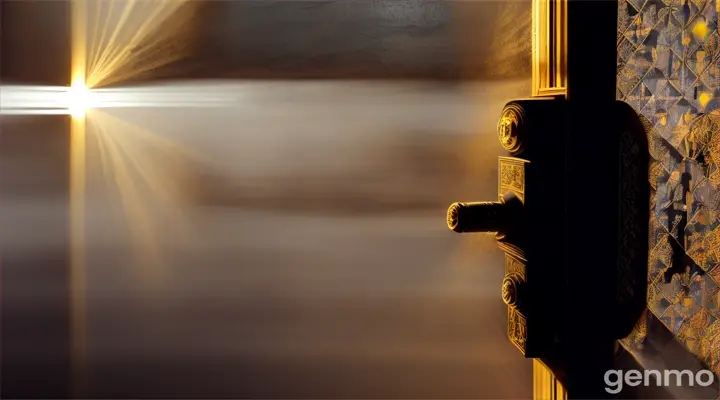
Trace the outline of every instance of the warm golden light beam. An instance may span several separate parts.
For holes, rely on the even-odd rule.
[[[153,26],[152,33],[145,35],[142,40],[138,39],[126,47],[130,53],[124,53],[123,57],[119,57],[110,74],[106,73],[100,74],[107,77],[98,85],[106,86],[140,77],[155,70],[180,60],[187,56],[190,50],[192,30],[197,4],[178,2],[177,9],[172,11],[172,16],[160,25]]]
[[[98,55],[98,51],[100,48],[100,44],[104,38],[107,25],[102,25],[102,37],[99,32],[101,24],[95,23],[89,37],[87,38],[86,43],[88,55],[88,59],[86,61],[86,66],[91,67],[95,65]],[[100,5],[96,5],[94,15],[92,21],[99,21],[101,18],[101,12],[102,8]]]
[[[127,0],[109,0],[94,2],[90,6],[91,14],[95,16],[90,22],[94,37],[89,40],[91,44],[89,51],[91,55],[88,67],[87,86],[93,88],[109,85],[136,78],[156,69],[173,63],[187,55],[188,44],[191,40],[192,22],[198,4],[187,0],[161,0],[149,1]]]
[[[191,230],[184,222],[183,213],[178,203],[180,188],[172,179],[162,175],[158,168],[158,162],[168,162],[172,168],[190,160],[200,158],[197,154],[172,141],[165,139],[150,131],[128,123],[101,111],[95,111],[93,118],[103,129],[105,135],[111,136],[117,148],[123,150],[125,165],[134,167],[133,181],[147,188],[148,199],[144,204],[149,207],[154,206],[160,211],[154,213],[156,217],[165,217],[161,225],[176,227],[182,238],[186,240],[190,239]]]
[[[189,243],[195,239],[181,204],[183,186],[173,179],[177,169],[182,169],[184,165],[200,158],[198,154],[177,143],[140,126],[135,125],[98,109],[92,109],[85,117],[91,127],[89,131],[95,140],[99,168],[91,168],[97,178],[105,183],[105,190],[111,190],[109,199],[116,199],[122,208],[124,217],[121,225],[108,228],[125,230],[129,233],[138,271],[144,283],[153,285],[148,289],[157,290],[164,280],[163,268],[165,264],[163,249],[170,239],[176,244],[178,240]],[[104,90],[105,94],[116,93],[121,89]]]
[[[139,187],[139,181],[127,162],[127,153],[119,146],[115,137],[107,131],[106,127],[98,123],[94,124],[100,145],[104,146],[109,165],[102,168],[108,168],[118,193],[118,198],[123,208],[127,222],[126,227],[129,231],[136,259],[138,271],[144,278],[151,278],[145,283],[158,282],[156,278],[161,277],[157,273],[162,270],[163,262],[161,252],[159,236],[154,227],[153,211],[150,206],[149,198],[145,199]]]
[[[123,120],[108,113],[98,111],[95,115],[97,120],[105,126],[114,126],[117,133],[121,132],[125,134],[115,136],[122,137],[117,140],[123,140],[127,143],[131,143],[153,149],[166,156],[180,157],[186,159],[196,161],[208,161],[203,155],[196,151],[159,135],[138,125]],[[157,184],[159,182],[152,182]]]
[[[115,0],[107,3],[101,2],[94,5],[97,7],[101,7],[105,4],[109,5],[109,9],[107,17],[102,23],[107,27],[113,26],[112,34],[107,44],[101,43],[102,48],[100,58],[97,65],[91,66],[90,80],[92,81],[97,73],[104,70],[105,63],[113,61],[116,49],[119,44],[117,43],[118,37],[125,28],[126,23],[132,14],[134,8],[137,3],[136,0],[119,1]],[[112,19],[112,12],[114,4],[122,7],[119,21],[116,24]],[[92,21],[97,24],[102,21]],[[123,3],[126,5],[122,6]]]
[[[99,50],[100,55],[97,64],[92,66],[94,70],[102,67],[104,63],[115,58],[115,54],[121,46],[128,42],[124,36],[138,32],[137,24],[143,19],[133,18],[138,16],[136,13],[140,5],[149,5],[154,9],[158,8],[157,2],[146,1],[140,2],[136,0],[112,0],[112,1],[101,3],[94,5],[100,8],[106,5],[108,11],[105,18],[92,21],[95,23],[101,23],[108,27],[112,27],[112,32],[107,42],[100,43],[101,47]],[[157,16],[154,13],[145,11],[140,15],[144,14],[149,19]],[[119,10],[119,19],[114,20],[114,10]]]
[[[85,83],[87,62],[87,43],[86,22],[87,0],[73,0],[71,4],[71,53],[71,87],[66,93],[67,108],[71,114],[70,179],[70,262],[71,330],[73,387],[76,397],[82,397],[85,392],[87,331],[86,322],[87,315],[86,304],[86,292],[87,288],[85,248],[85,157],[85,136],[86,132],[85,109],[89,100]]]

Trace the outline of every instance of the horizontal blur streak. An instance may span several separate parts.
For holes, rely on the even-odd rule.
[[[66,114],[74,107],[81,106],[85,109],[116,108],[166,108],[179,107],[184,108],[207,107],[221,108],[236,107],[242,98],[242,91],[238,92],[237,87],[229,85],[217,85],[212,88],[188,85],[187,87],[129,87],[109,89],[85,89],[82,94],[70,87],[56,87],[0,85],[0,114],[9,115],[32,114],[40,115],[59,114]]]
[[[496,174],[496,156],[501,150],[493,132],[499,111],[507,100],[524,92],[527,81],[490,82],[471,85],[346,81],[341,83],[323,81],[281,82],[210,82],[179,83],[157,87],[157,100],[165,93],[190,93],[198,105],[223,97],[213,108],[174,107],[172,103],[158,101],[155,108],[128,108],[106,109],[101,111],[131,126],[139,127],[184,149],[190,149],[198,157],[186,160],[187,168],[155,168],[170,173],[164,179],[169,182],[181,180],[195,191],[186,190],[179,194],[183,201],[265,207],[288,209],[300,207],[332,212],[350,207],[354,213],[371,206],[405,209],[430,208],[444,212],[444,207],[458,196],[479,196],[477,187],[483,187],[483,197],[495,196]],[[104,128],[112,138],[129,136],[128,128],[111,123]],[[152,151],[148,141],[136,140],[131,144],[137,153]],[[138,100],[144,98],[142,92],[129,88],[127,95],[136,94]],[[174,99],[179,105],[190,99],[177,95]],[[483,182],[473,182],[473,174],[482,174]],[[128,99],[127,106],[136,99]]]
[[[65,115],[69,114],[75,100],[72,91],[70,87],[34,86],[22,86],[0,85],[0,115],[21,115],[25,114],[44,115],[49,115],[56,114]]]
[[[529,81],[462,84],[323,82],[199,82],[160,86],[154,93],[194,93],[233,97],[233,104],[219,108],[133,108],[103,109],[88,113],[86,243],[88,291],[88,398],[529,398],[531,386],[530,366],[506,340],[506,309],[499,297],[503,258],[489,236],[464,237],[447,232],[443,215],[448,202],[495,197],[498,145],[493,126],[505,100],[527,93]],[[33,228],[64,213],[64,204],[48,196],[17,197],[4,193],[3,216],[13,232],[2,231],[6,255],[18,260],[54,253],[66,246],[53,235]],[[15,153],[17,167],[6,178],[21,183],[37,173],[22,153]],[[31,283],[35,289],[50,284],[41,278]]]

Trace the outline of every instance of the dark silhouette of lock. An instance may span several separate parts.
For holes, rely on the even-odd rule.
[[[601,182],[600,198],[595,198],[587,204],[606,204],[613,209],[607,215],[618,215],[615,220],[592,221],[592,210],[582,211],[582,198],[574,195],[593,181],[577,180],[583,167],[581,151],[593,152],[593,148],[578,149],[572,146],[573,136],[579,132],[569,132],[565,123],[573,111],[572,104],[563,99],[531,99],[510,102],[504,107],[497,126],[498,138],[509,155],[498,158],[498,201],[453,203],[448,209],[447,222],[450,229],[459,233],[487,232],[495,234],[500,247],[505,253],[505,277],[500,286],[502,300],[508,305],[508,337],[526,357],[553,359],[568,351],[570,341],[575,343],[572,318],[563,311],[567,302],[585,301],[594,318],[603,319],[598,313],[616,318],[601,327],[608,330],[608,338],[618,339],[627,335],[645,306],[648,218],[647,205],[649,200],[647,141],[639,119],[629,106],[618,102],[611,111],[615,120],[607,137],[599,138],[600,148],[607,152],[608,173],[617,175]],[[568,237],[585,233],[576,231],[578,218],[588,218],[587,230],[595,224],[603,225],[608,232],[617,232],[617,237],[598,241],[597,251],[615,252],[617,256],[608,258],[607,270],[597,272],[598,282],[578,282],[577,271],[583,266],[575,261],[577,253]],[[609,294],[603,302],[578,297],[578,285],[605,285],[601,291]]]

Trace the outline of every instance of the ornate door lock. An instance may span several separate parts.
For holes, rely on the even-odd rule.
[[[573,269],[582,267],[568,261],[568,240],[568,221],[583,215],[567,211],[578,207],[568,207],[569,203],[576,200],[572,192],[582,183],[572,181],[570,169],[577,167],[567,162],[570,136],[564,123],[571,109],[566,100],[550,99],[533,99],[509,102],[503,109],[497,127],[498,139],[509,155],[498,157],[498,202],[461,202],[452,204],[448,209],[447,222],[450,229],[458,233],[488,232],[495,234],[499,246],[505,253],[505,276],[501,285],[502,300],[508,307],[508,334],[510,341],[528,358],[552,358],[559,353],[565,339],[573,333],[563,312],[564,303],[586,299],[572,299],[569,286],[582,284],[573,280]],[[642,135],[638,133],[637,116],[620,102],[615,111],[618,122],[616,165],[619,172],[617,190],[607,195],[625,221],[604,221],[600,223],[618,223],[619,241],[617,262],[597,274],[613,274],[614,287],[606,288],[618,293],[607,312],[616,314],[618,321],[622,321],[612,334],[619,338],[624,336],[644,298],[643,245],[647,246],[642,227],[643,216],[647,220],[647,173],[628,167],[628,157],[640,157],[632,160],[632,165],[642,165]],[[623,209],[623,197],[638,207]],[[624,156],[627,149],[635,149],[634,156]],[[632,240],[622,233],[633,233]],[[623,181],[631,185],[620,185]]]

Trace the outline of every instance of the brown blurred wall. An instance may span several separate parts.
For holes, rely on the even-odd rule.
[[[0,116],[0,228],[2,241],[0,245],[2,297],[2,349],[1,358],[2,398],[66,398],[70,389],[68,258],[67,243],[67,213],[37,213],[48,209],[37,203],[67,206],[69,137],[67,117],[16,117]],[[6,84],[68,85],[70,62],[68,19],[68,1],[14,1],[0,0],[1,65],[0,82]],[[59,244],[44,252],[22,248],[29,241],[12,233],[20,226],[32,226],[34,233]]]
[[[531,1],[371,0],[307,1],[211,1],[189,3],[196,15],[196,22],[191,29],[196,30],[192,54],[182,61],[154,71],[154,78],[303,79],[398,79],[461,80],[511,79],[530,78]]]

